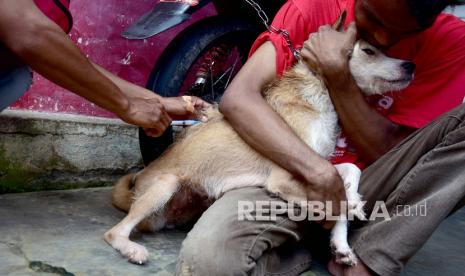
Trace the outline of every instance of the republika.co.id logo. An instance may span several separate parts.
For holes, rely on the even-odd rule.
[[[253,221],[276,221],[277,217],[283,215],[293,221],[301,221],[305,220],[314,221],[335,221],[340,219],[340,216],[333,215],[333,204],[329,201],[324,202],[318,201],[310,201],[297,203],[293,202],[277,201],[238,201],[238,221],[246,220]],[[363,213],[363,218],[356,215],[361,213],[355,211],[348,206],[346,202],[340,202],[341,212],[348,221],[352,221],[355,217],[360,220],[365,221],[372,221],[381,219],[386,220],[391,220],[393,216],[404,216],[408,217],[417,216],[427,216],[427,201],[414,205],[397,205],[389,210],[384,201],[376,201],[371,211],[367,214]],[[360,207],[362,210],[367,201],[362,201]]]

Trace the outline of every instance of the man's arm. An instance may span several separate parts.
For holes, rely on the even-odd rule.
[[[181,97],[163,97],[147,89],[127,81],[110,72],[104,68],[93,62],[90,63],[101,73],[112,81],[124,94],[126,96],[130,98],[138,98],[147,101],[156,100],[162,103],[164,108],[173,120],[174,119],[178,120],[193,119],[203,121],[207,120],[204,113],[201,112],[210,105],[210,104],[195,96],[190,96],[191,100],[191,106],[194,109],[189,108],[189,104]]]
[[[271,107],[262,96],[262,92],[266,85],[275,79],[275,61],[276,55],[274,47],[270,42],[266,42],[252,55],[236,76],[226,91],[220,104],[220,110],[231,125],[248,144],[263,155],[311,185],[320,197],[313,200],[331,200],[335,203],[345,199],[345,191],[340,178],[334,166],[317,154],[299,138],[285,122]]]
[[[114,113],[127,122],[144,127],[156,130],[157,135],[161,134],[170,123],[170,119],[163,106],[156,98],[150,101],[137,98],[129,98],[111,81],[97,70],[93,66],[61,29],[44,15],[35,5],[32,0],[19,0],[15,1],[0,1],[0,41],[20,59],[46,78]]]
[[[332,29],[328,26],[321,27],[317,33],[311,34],[309,38],[304,44],[301,54],[303,58],[311,68],[318,68],[319,72],[324,78],[334,105],[342,125],[346,134],[361,156],[367,163],[372,163],[414,131],[414,129],[398,125],[388,119],[369,106],[365,100],[361,91],[350,73],[348,65],[349,57],[348,53],[353,49],[356,36],[355,24],[351,24],[347,32],[338,32]]]

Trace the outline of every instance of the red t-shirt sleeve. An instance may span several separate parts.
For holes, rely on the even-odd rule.
[[[415,78],[411,85],[403,91],[399,93],[392,93],[395,97],[395,103],[388,114],[389,119],[399,124],[417,128],[422,127],[444,113],[452,109],[462,103],[465,95],[465,23],[459,19],[450,15],[441,14],[431,29],[427,31],[417,47],[417,52],[414,57],[414,61],[417,65]]]
[[[309,32],[307,31],[308,25],[301,13],[293,1],[287,1],[279,11],[272,22],[272,26],[276,28],[285,30],[289,33],[289,37],[292,42],[292,46],[297,49],[301,49],[303,42],[307,39]],[[280,34],[272,32],[266,31],[258,37],[252,46],[249,56],[253,54],[261,45],[267,41],[271,41],[274,46],[276,51],[276,72],[278,76],[281,76],[285,70],[292,66],[295,61],[292,51],[290,50],[284,37]]]
[[[65,32],[69,33],[72,27],[73,23],[72,15],[69,10],[70,0],[34,0],[34,2],[39,9],[50,19],[62,28]]]
[[[334,23],[343,9],[349,11],[347,23],[353,20],[353,1],[331,0],[289,0],[283,6],[276,15],[272,23],[273,28],[287,30],[293,48],[300,49],[305,41],[307,40],[310,33],[316,32],[321,25],[330,24]],[[269,41],[273,43],[276,51],[276,73],[280,77],[288,68],[294,64],[295,60],[294,56],[288,45],[283,35],[272,32],[266,31],[259,36],[252,47],[249,56],[253,54],[264,42]]]

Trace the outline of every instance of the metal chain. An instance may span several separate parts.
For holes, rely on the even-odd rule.
[[[293,47],[289,34],[286,30],[282,29],[279,29],[269,24],[269,19],[266,13],[265,12],[255,1],[251,0],[244,0],[253,8],[254,8],[260,18],[267,29],[270,32],[282,35],[285,40],[287,45],[297,60],[300,60],[300,51]]]

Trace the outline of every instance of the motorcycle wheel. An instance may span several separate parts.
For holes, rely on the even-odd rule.
[[[229,83],[245,62],[251,45],[260,32],[258,28],[244,21],[225,18],[209,18],[185,31],[183,35],[174,40],[168,50],[163,55],[152,71],[146,87],[164,97],[172,97],[184,95],[195,95],[209,102],[219,102]],[[143,129],[139,129],[139,143],[144,164],[147,165],[162,154],[173,142],[173,130],[171,126],[162,136],[155,138],[147,136]]]

